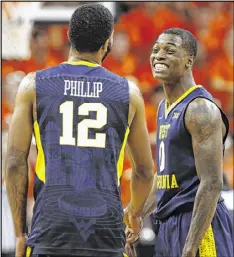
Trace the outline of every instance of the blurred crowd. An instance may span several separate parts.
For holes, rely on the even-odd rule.
[[[127,2],[116,3],[117,18],[116,18],[114,44],[111,53],[102,65],[110,70],[135,82],[140,88],[145,101],[147,123],[151,141],[153,155],[155,155],[155,132],[157,128],[156,120],[157,106],[164,96],[162,86],[152,76],[149,59],[154,41],[163,30],[172,27],[178,27],[187,29],[195,35],[199,42],[199,49],[197,58],[194,68],[194,75],[196,83],[204,86],[215,98],[216,102],[228,116],[230,123],[230,132],[227,142],[224,163],[224,173],[227,180],[226,186],[234,189],[233,172],[233,58],[233,3],[222,2]],[[35,23],[31,35],[30,45],[31,55],[30,59],[25,60],[7,59],[2,59],[2,119],[3,141],[3,156],[6,148],[7,131],[14,105],[14,98],[20,81],[27,73],[56,65],[67,60],[70,46],[67,37],[68,24],[45,24]],[[131,176],[131,163],[126,150],[123,176],[122,177],[122,200],[125,207],[130,199],[129,184]],[[29,161],[30,165],[30,182],[29,199],[32,199],[33,191],[32,187],[36,158],[36,146],[32,143]]]

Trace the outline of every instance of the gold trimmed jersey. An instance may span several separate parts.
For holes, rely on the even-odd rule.
[[[191,136],[185,127],[184,118],[186,110],[190,102],[197,98],[205,98],[213,103],[213,99],[209,92],[202,86],[193,86],[179,98],[174,104],[167,108],[167,104],[165,98],[161,103],[159,107],[157,121],[158,126],[157,135],[156,164],[157,162],[157,206],[155,214],[157,219],[167,219],[169,216],[190,211],[192,210],[195,198],[199,184],[199,180],[197,175],[193,151]],[[223,122],[226,127],[226,133],[223,139],[223,148],[226,139],[229,127],[228,120],[223,112],[221,111]]]
[[[129,131],[128,123],[129,101],[129,86],[127,80],[112,73],[99,65],[83,61],[78,62],[63,63],[55,67],[36,72],[36,96],[37,120],[34,124],[34,131],[38,152],[34,190],[35,204],[32,223],[32,228],[26,244],[31,247],[34,254],[44,254],[72,256],[119,256],[124,251],[125,239],[123,216],[123,210],[120,198],[120,181],[122,173],[124,149]]]

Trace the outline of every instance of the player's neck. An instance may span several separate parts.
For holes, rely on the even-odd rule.
[[[80,53],[71,49],[69,55],[68,61],[71,62],[85,61],[98,64],[101,65],[102,63],[102,57],[98,52],[94,54],[92,53]]]
[[[178,81],[168,82],[164,83],[163,85],[166,99],[169,104],[170,105],[177,101],[188,89],[196,85],[192,75],[190,76],[186,76],[182,78],[181,77]]]

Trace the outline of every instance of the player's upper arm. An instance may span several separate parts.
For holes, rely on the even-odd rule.
[[[201,98],[197,98],[189,104],[185,114],[185,125],[191,136],[196,168],[199,179],[203,182],[207,182],[209,186],[220,189],[222,185],[222,162],[223,158],[222,119],[220,111],[215,104],[210,101],[206,99]]]
[[[17,157],[17,155],[21,155],[21,157],[27,158],[28,153],[31,141],[33,126],[33,98],[35,79],[35,73],[30,73],[23,79],[19,86],[15,101],[15,105],[13,114],[11,120],[8,137],[8,162],[10,157]]]
[[[148,132],[146,124],[145,111],[144,101],[140,92],[136,85],[131,87],[130,94],[130,102],[131,106],[135,109],[135,113],[133,117],[132,121],[130,125],[130,131],[128,139],[128,145],[134,164],[136,168],[136,172],[141,172],[146,174],[140,174],[144,176],[152,176],[152,173],[154,164],[152,158],[150,143]]]

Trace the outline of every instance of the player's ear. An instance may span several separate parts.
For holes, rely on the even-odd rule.
[[[102,50],[106,51],[108,46],[109,40],[109,38],[108,38],[102,47]]]
[[[110,36],[106,41],[102,47],[103,50],[106,51],[108,47],[109,42],[110,42],[112,46],[113,42],[113,40],[114,30],[113,30]]]
[[[186,68],[192,68],[194,61],[194,56],[189,56],[189,57],[186,64]]]
[[[70,43],[71,41],[70,40],[69,33],[69,29],[67,32],[67,36]]]

